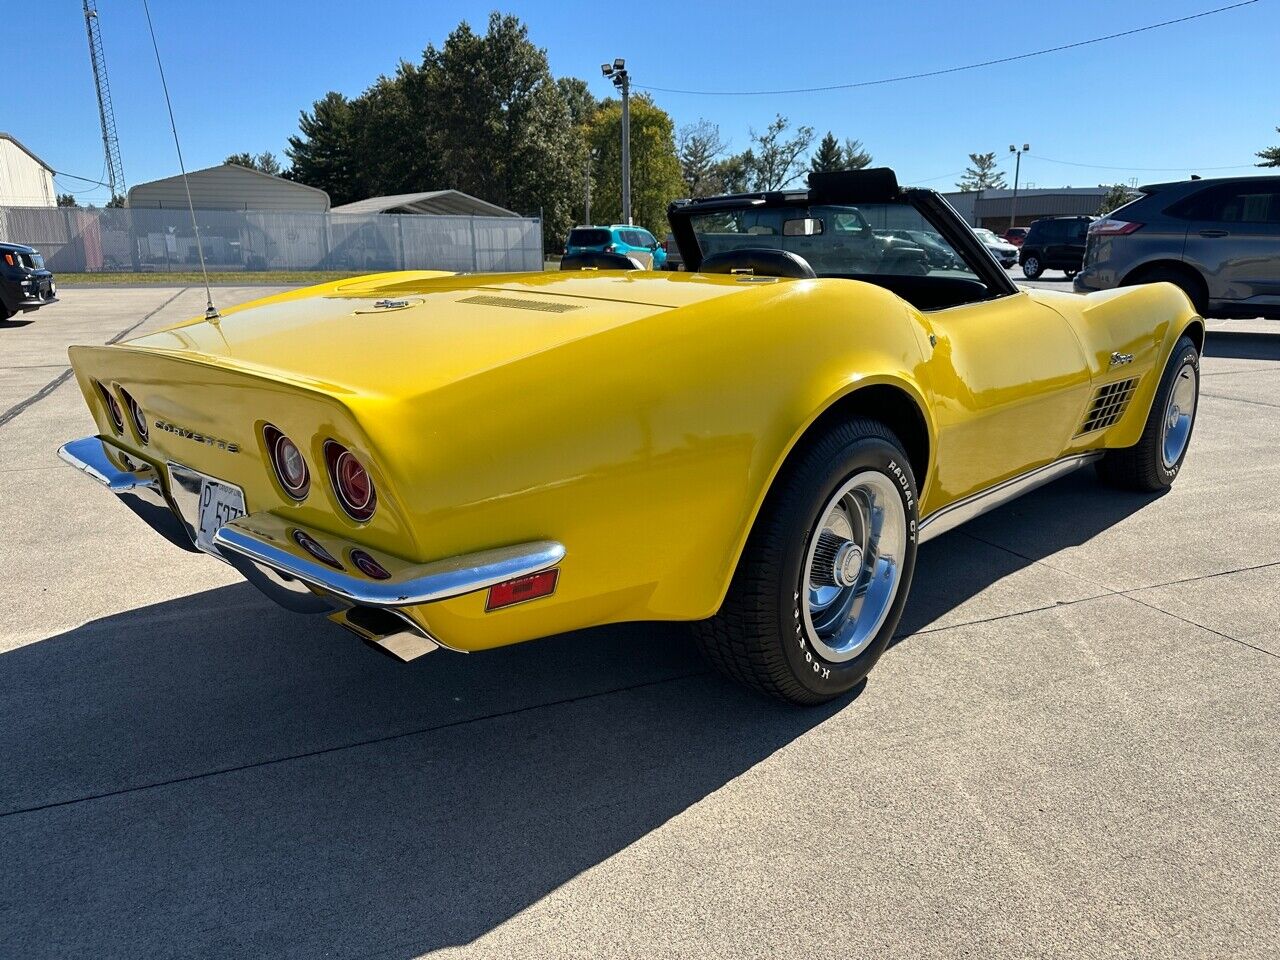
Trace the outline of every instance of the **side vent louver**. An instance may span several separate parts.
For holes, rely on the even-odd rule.
[[[528,310],[551,313],[562,313],[582,308],[578,305],[547,301],[488,295],[478,295],[460,299],[458,303]]]
[[[1076,435],[1079,436],[1111,426],[1123,415],[1138,383],[1137,377],[1103,385],[1097,391],[1082,426]]]

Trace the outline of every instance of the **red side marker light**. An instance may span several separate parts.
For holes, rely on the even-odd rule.
[[[558,568],[552,568],[538,573],[500,583],[489,588],[486,605],[486,613],[491,611],[554,594],[558,579]]]

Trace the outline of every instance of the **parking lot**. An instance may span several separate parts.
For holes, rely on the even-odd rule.
[[[1260,322],[1213,323],[1192,450],[1173,491],[1158,497],[1108,491],[1083,470],[923,546],[900,636],[857,696],[813,711],[766,703],[708,672],[678,625],[628,624],[465,657],[443,652],[403,665],[377,655],[331,624],[280,611],[221,563],[175,550],[55,457],[57,445],[94,429],[74,383],[64,376],[68,343],[102,343],[203,312],[201,288],[65,289],[62,303],[0,328],[0,953],[0,957],[257,955],[407,958],[439,951],[441,956],[1134,957],[1275,957],[1280,939],[1280,509],[1280,335]],[[267,291],[219,289],[224,307]],[[1035,285],[1070,289],[1056,272]]]

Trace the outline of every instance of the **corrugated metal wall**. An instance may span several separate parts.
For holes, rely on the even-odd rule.
[[[193,204],[200,210],[266,210],[322,213],[330,208],[329,196],[323,191],[276,177],[269,176],[235,165],[225,165],[191,172],[187,177]],[[187,209],[188,202],[181,175],[134,186],[129,191],[126,205],[130,208]]]
[[[437,269],[459,271],[526,271],[543,269],[542,224],[538,218],[476,217],[413,215],[353,215],[293,212],[196,210],[207,265],[211,271]],[[37,247],[54,272],[172,272],[198,269],[199,259],[187,209],[105,209],[0,207],[0,237]]]
[[[15,205],[53,207],[56,203],[56,196],[52,173],[9,139],[0,136],[0,205]],[[0,239],[5,239],[1,231]]]

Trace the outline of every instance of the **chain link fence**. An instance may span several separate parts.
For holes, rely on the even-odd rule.
[[[197,210],[195,214],[209,271],[375,271],[409,269],[436,269],[468,272],[527,271],[543,269],[542,223],[536,218]],[[0,239],[37,247],[53,272],[187,272],[200,267],[189,211],[179,209],[111,209],[0,207]]]

